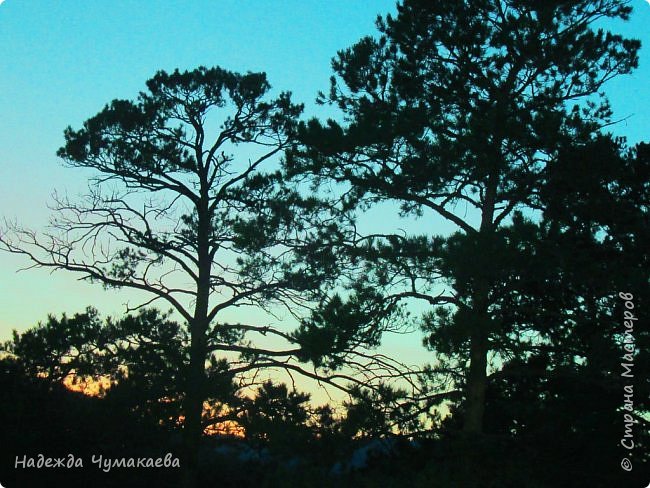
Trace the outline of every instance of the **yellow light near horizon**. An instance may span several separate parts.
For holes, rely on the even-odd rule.
[[[68,390],[94,397],[102,397],[110,388],[113,385],[108,377],[103,377],[96,379],[90,377],[86,378],[75,377],[73,373],[64,378],[63,384]],[[222,436],[243,438],[245,435],[245,431],[237,422],[230,420],[226,420],[209,426],[204,429],[204,434],[208,436]],[[177,426],[182,427],[184,419],[184,415],[179,415],[178,417],[169,419],[174,422]],[[204,404],[204,413],[207,414],[213,409],[206,401]],[[169,399],[161,399],[161,401],[169,401]]]
[[[110,379],[106,377],[102,377],[98,379],[90,378],[83,378],[77,377],[73,374],[70,374],[64,379],[63,384],[68,390],[81,393],[88,396],[99,397],[103,396],[105,392],[111,387],[111,383]]]

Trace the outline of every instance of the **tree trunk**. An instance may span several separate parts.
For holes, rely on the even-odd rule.
[[[184,439],[184,449],[183,488],[196,488],[198,484],[198,457],[202,433],[202,413],[204,396],[205,366],[205,326],[197,320],[192,326],[191,333],[190,362],[186,378],[187,388],[184,406],[185,415],[183,435]]]
[[[202,423],[203,404],[205,397],[205,362],[207,358],[207,332],[209,327],[208,316],[210,289],[211,261],[209,248],[211,221],[209,210],[208,186],[204,175],[202,175],[202,187],[201,198],[197,206],[198,221],[197,233],[198,275],[194,319],[190,325],[190,334],[191,338],[189,367],[186,378],[186,387],[184,433],[184,466],[183,488],[197,488],[199,471],[199,451],[203,432]]]
[[[471,337],[470,352],[470,362],[466,385],[466,399],[465,416],[463,430],[466,434],[480,434],[483,430],[483,419],[485,407],[485,394],[487,386],[487,365],[488,343],[487,332],[483,327],[479,326],[474,332]]]
[[[483,276],[476,280],[472,301],[472,309],[474,316],[473,329],[470,336],[470,363],[466,380],[465,393],[466,399],[463,432],[470,435],[482,434],[483,430],[483,420],[485,408],[485,397],[487,386],[487,358],[489,350],[489,333],[488,329],[490,321],[488,313],[489,301],[489,291],[492,285],[489,277]],[[498,180],[494,170],[488,179],[486,187],[486,196],[482,210],[482,217],[479,233],[481,237],[488,237],[486,241],[490,242],[489,236],[494,232],[494,220],[495,204]],[[478,252],[488,252],[491,247],[487,246]],[[479,244],[484,245],[483,238],[479,238]]]

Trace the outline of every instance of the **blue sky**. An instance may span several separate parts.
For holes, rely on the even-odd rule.
[[[157,70],[190,69],[199,65],[218,66],[237,71],[267,71],[271,83],[277,90],[292,90],[296,100],[307,103],[306,115],[313,115],[316,92],[328,88],[331,57],[364,35],[374,33],[375,15],[395,10],[393,0],[281,0],[125,1],[92,0],[40,1],[8,0],[0,4],[0,195],[0,217],[15,219],[29,228],[42,229],[50,215],[47,206],[52,190],[67,190],[72,196],[84,190],[87,173],[62,167],[54,153],[63,141],[63,129],[69,125],[76,127],[114,98],[133,98]],[[11,329],[25,330],[50,313],[75,312],[92,303],[104,314],[121,314],[126,292],[106,292],[100,287],[77,282],[75,276],[62,272],[51,274],[40,269],[16,273],[17,269],[29,263],[20,258],[0,252],[0,341],[9,337]],[[646,129],[650,124],[650,96],[647,87],[650,76],[650,47],[642,48],[640,69],[632,76],[613,81],[608,89],[616,117],[625,120],[613,129],[633,142],[649,138]],[[633,19],[625,25],[616,24],[613,29],[649,44],[650,6],[645,0],[635,0]],[[400,339],[393,350],[399,355],[411,356],[416,349],[426,356],[417,337]]]
[[[72,196],[85,189],[85,176],[83,172],[62,167],[54,154],[63,141],[63,129],[69,125],[76,127],[114,98],[133,98],[157,70],[191,69],[199,65],[219,66],[236,71],[266,71],[275,90],[293,90],[295,100],[312,103],[318,90],[328,88],[329,62],[338,49],[344,48],[372,30],[376,14],[393,9],[393,1],[366,2],[298,0],[271,2],[258,0],[240,1],[65,1],[30,2],[8,0],[0,6],[0,179],[0,216],[15,219],[27,226],[37,228],[46,224],[49,212],[46,206],[54,189],[67,189]],[[2,253],[0,257],[0,338],[6,338],[13,327],[22,330],[45,318],[48,312],[74,312],[92,303],[105,313],[121,313],[125,296],[78,282],[74,277],[62,272],[52,274],[37,270],[15,273],[27,261]]]

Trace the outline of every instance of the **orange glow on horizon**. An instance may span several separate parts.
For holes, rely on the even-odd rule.
[[[102,377],[98,379],[90,377],[84,379],[71,374],[64,379],[63,384],[70,391],[81,393],[88,396],[97,397],[103,397],[113,384],[108,377]],[[208,436],[221,436],[242,438],[245,437],[245,430],[236,421],[230,420],[226,420],[207,426],[204,430],[204,434]],[[184,414],[177,417],[168,419],[181,428],[184,422]],[[204,415],[209,418],[209,413],[213,411],[213,407],[205,401],[204,406]],[[162,399],[159,401],[169,401],[169,399]]]
[[[68,390],[81,393],[88,396],[98,397],[102,397],[111,386],[111,380],[107,377],[102,377],[98,379],[95,379],[91,377],[85,378],[79,377],[73,374],[69,374],[63,381],[63,384]]]

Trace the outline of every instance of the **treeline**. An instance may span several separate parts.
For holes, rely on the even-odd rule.
[[[112,412],[149,429],[147,436],[168,436],[162,445],[176,442],[183,465],[182,487],[218,478],[205,433],[221,429],[243,435],[247,445],[272,452],[274,469],[257,458],[257,468],[219,465],[223,478],[260,486],[339,484],[378,486],[618,486],[647,482],[650,336],[648,332],[650,144],[631,145],[608,131],[615,121],[604,90],[608,81],[637,68],[640,43],[600,28],[603,19],[628,20],[632,8],[622,0],[566,2],[479,0],[471,2],[404,0],[395,14],[377,19],[377,32],[334,57],[330,90],[317,98],[336,112],[333,119],[302,118],[304,108],[285,91],[273,98],[265,75],[201,67],[191,71],[158,72],[135,100],[115,100],[76,130],[68,127],[59,156],[70,166],[95,170],[90,193],[78,202],[58,197],[51,229],[42,234],[14,225],[0,234],[2,249],[26,256],[37,266],[73,272],[93,284],[149,292],[150,301],[128,309],[124,317],[101,320],[93,308],[71,317],[53,318],[7,342],[5,360],[17,399],[46,385],[64,395],[58,385],[69,376],[105,378],[112,384],[101,399],[79,400],[93,406],[117,405]],[[345,392],[349,399],[338,415],[328,405],[315,410],[307,396],[283,384],[264,383],[258,378],[272,370],[305,377]],[[386,334],[422,331],[432,362],[415,369],[400,357],[376,352]],[[359,472],[341,468],[364,440],[403,439],[381,455],[395,457]],[[378,223],[367,216],[378,209],[396,214]],[[399,229],[400,217],[419,227],[414,234]],[[159,301],[172,309],[173,316],[152,307]]]

